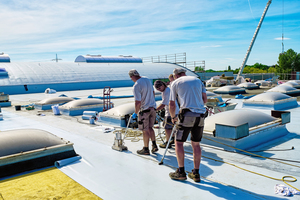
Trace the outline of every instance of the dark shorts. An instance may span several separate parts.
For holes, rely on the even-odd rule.
[[[204,126],[204,117],[184,117],[184,118],[183,122],[178,121],[176,128],[175,133],[174,131],[176,141],[183,142],[185,142],[186,141],[188,137],[190,132],[191,132],[191,141],[198,142],[200,142],[202,138]]]
[[[146,130],[150,128],[153,128],[156,118],[156,112],[154,108],[150,108],[148,109],[144,112],[139,112],[138,119],[138,129],[141,130]]]
[[[165,117],[164,118],[163,125],[164,129],[167,129],[172,130],[173,129],[173,125],[174,125],[172,122],[171,116],[167,116]]]

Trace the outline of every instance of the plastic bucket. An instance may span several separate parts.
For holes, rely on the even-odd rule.
[[[56,115],[60,115],[60,111],[58,107],[60,106],[58,105],[54,105],[52,106],[52,110],[55,116]]]
[[[94,124],[94,118],[92,116],[89,120],[90,124]]]
[[[21,105],[16,105],[15,108],[16,111],[20,111],[21,109]]]

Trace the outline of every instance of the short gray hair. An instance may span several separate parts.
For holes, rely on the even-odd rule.
[[[173,74],[176,75],[184,72],[185,74],[186,70],[182,68],[176,68],[173,70]]]
[[[138,70],[133,69],[128,72],[128,73],[130,77],[133,76],[140,76],[138,72],[136,71]]]

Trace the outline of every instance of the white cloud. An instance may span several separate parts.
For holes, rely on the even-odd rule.
[[[147,1],[129,0],[125,1],[115,0],[78,0],[74,1],[60,0],[53,1],[41,0],[22,1],[18,0],[12,0],[4,3],[0,0],[0,16],[2,20],[0,24],[0,50],[9,53],[11,57],[17,59],[17,54],[21,59],[21,54],[39,55],[56,52],[66,56],[71,53],[78,52],[88,53],[99,52],[104,55],[122,52],[125,55],[135,52],[143,56],[167,54],[179,52],[186,52],[189,60],[207,60],[207,63],[220,63],[225,66],[232,65],[227,58],[237,58],[234,60],[242,60],[266,3],[261,1],[251,1],[251,8],[254,16],[258,20],[253,20],[248,1],[230,0],[193,0],[189,1],[169,0],[159,0]],[[281,34],[281,22],[273,21],[270,16],[280,15],[280,3],[273,1],[266,17],[270,21],[264,21],[256,43],[267,46],[269,40]],[[299,2],[285,4],[286,14],[295,12]],[[263,36],[267,39],[260,40]]]
[[[274,40],[282,40],[282,37],[277,37],[279,38],[274,38]],[[284,36],[283,40],[290,40],[292,38],[285,38]]]

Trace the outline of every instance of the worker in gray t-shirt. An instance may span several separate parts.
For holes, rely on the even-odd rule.
[[[172,83],[171,87],[170,102],[170,112],[173,124],[177,123],[176,124],[176,130],[174,131],[175,137],[175,150],[179,168],[175,172],[171,172],[169,175],[171,179],[180,180],[186,180],[186,174],[184,168],[184,151],[183,144],[187,139],[190,132],[191,132],[191,142],[193,150],[194,158],[194,168],[191,173],[188,174],[188,177],[192,179],[196,182],[200,182],[200,177],[199,170],[201,158],[201,153],[200,142],[202,138],[203,131],[204,125],[204,118],[206,110],[204,106],[207,101],[206,90],[203,83],[197,77],[191,76],[186,76],[186,70],[182,68],[176,68],[173,72],[175,79]],[[176,108],[175,101],[177,97],[180,104],[180,111],[177,118],[175,111]]]
[[[154,153],[158,151],[158,148],[155,139],[155,133],[153,129],[154,124],[156,119],[156,105],[153,86],[151,82],[148,78],[140,76],[138,72],[134,69],[129,71],[129,75],[132,81],[136,82],[133,87],[133,91],[135,102],[135,113],[131,116],[135,119],[138,113],[138,128],[143,131],[143,137],[144,145],[143,149],[137,151],[138,154],[145,155],[150,155],[149,148],[149,138],[152,142],[152,148],[151,152]]]
[[[170,88],[162,81],[160,80],[156,80],[154,84],[155,88],[159,91],[162,92],[162,103],[157,107],[157,111],[164,109],[165,109],[165,114],[163,124],[164,129],[165,127],[166,142],[164,143],[159,145],[159,147],[164,148],[168,147],[167,146],[167,144],[170,138],[173,127],[174,126],[172,122],[171,117],[169,110],[169,104],[170,92]],[[174,143],[174,138],[172,137],[170,141],[168,149],[169,148],[171,148]],[[179,112],[179,108],[176,102],[176,112],[175,110],[176,116]]]

